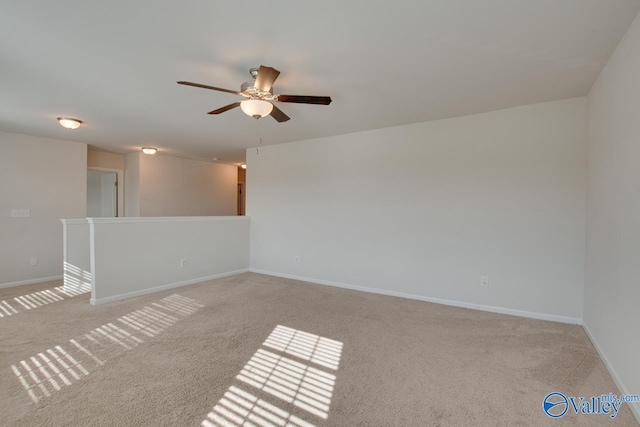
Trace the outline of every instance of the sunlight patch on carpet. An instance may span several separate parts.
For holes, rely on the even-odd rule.
[[[47,289],[47,290],[38,291],[13,298],[15,302],[19,304],[23,309],[28,310],[64,300],[64,297],[57,293]]]
[[[280,325],[278,325],[266,340],[263,345],[283,352],[334,370],[338,369],[342,350],[342,343],[338,341],[333,340],[309,333]]]
[[[171,312],[185,316],[188,316],[194,313],[204,306],[196,301],[176,294],[175,294],[161,300],[160,303],[153,303],[154,306]]]
[[[179,312],[184,318],[196,312],[202,305],[191,299],[175,294],[160,300],[153,308],[147,306],[120,317],[116,321],[107,323],[71,340],[67,344],[55,346],[11,366],[11,369],[32,400],[36,403],[52,394],[82,379],[111,359],[144,343],[144,338],[154,337],[180,320],[172,314]],[[178,306],[176,301],[181,301]],[[157,309],[164,306],[163,310]]]
[[[336,374],[324,371],[328,368],[334,371],[338,369],[344,343],[281,325],[277,325],[263,344],[268,350],[262,348],[258,349],[236,377],[243,385],[230,387],[201,424],[204,427],[232,427],[249,426],[272,427],[312,427],[315,426],[292,412],[311,414],[323,420],[328,418],[336,379]],[[256,390],[256,396],[246,390],[247,385]],[[277,353],[287,354],[303,361],[292,359]],[[278,399],[277,403],[270,402],[274,398]]]
[[[277,426],[292,427],[314,427],[314,425],[251,394],[235,386],[231,386],[218,403],[208,415],[201,425],[205,427],[228,427],[251,426],[273,427]]]
[[[336,377],[332,375],[301,363],[264,350],[259,349],[236,378],[254,387],[270,394],[322,418],[327,418]]]
[[[6,317],[17,314],[21,311],[25,311],[34,309],[65,300],[65,297],[72,297],[85,294],[91,291],[91,284],[85,284],[71,287],[67,286],[59,286],[14,297],[10,300],[4,300],[0,301],[0,318]]]
[[[19,313],[18,312],[15,308],[10,305],[10,303],[5,300],[1,301],[0,302],[0,318],[2,317],[9,316],[15,314]]]
[[[91,284],[84,284],[76,287],[69,287],[65,285],[54,288],[57,291],[69,297],[73,297],[91,292]]]
[[[155,309],[149,307],[145,307],[135,311],[119,318],[118,321],[134,330],[147,336],[152,337],[158,334],[179,320],[180,319]]]

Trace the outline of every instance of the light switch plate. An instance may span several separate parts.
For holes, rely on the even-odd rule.
[[[30,216],[30,209],[26,209],[22,208],[24,209],[12,209],[11,212],[11,217],[18,218],[29,218]]]

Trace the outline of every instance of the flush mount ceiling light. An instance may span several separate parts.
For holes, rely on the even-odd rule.
[[[142,150],[144,154],[151,155],[155,154],[158,151],[157,148],[151,147],[143,147]]]
[[[57,119],[61,126],[67,129],[71,129],[71,130],[79,128],[82,123],[83,123],[81,120],[73,118],[62,117],[58,117]]]
[[[251,99],[249,100],[241,101],[240,106],[243,112],[249,116],[253,117],[257,119],[261,118],[268,115],[272,112],[273,108],[273,104],[267,101],[256,99]]]
[[[243,169],[247,169],[247,165],[244,163],[239,166]]]

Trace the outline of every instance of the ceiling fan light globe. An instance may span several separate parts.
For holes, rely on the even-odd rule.
[[[262,100],[253,99],[251,100],[246,100],[241,102],[240,105],[241,108],[244,113],[249,116],[258,118],[263,117],[268,115],[272,112],[273,108],[273,104],[269,102]]]

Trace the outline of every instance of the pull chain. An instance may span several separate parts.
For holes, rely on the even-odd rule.
[[[258,130],[259,144],[261,147],[262,143],[262,127],[261,122],[260,120],[256,120],[258,121]],[[256,154],[259,154],[259,151],[257,147],[256,150]]]

